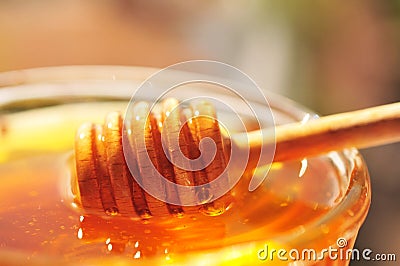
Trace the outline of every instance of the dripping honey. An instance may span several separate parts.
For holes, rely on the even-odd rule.
[[[249,265],[261,262],[257,258],[257,250],[267,243],[287,248],[296,247],[304,247],[323,248],[335,241],[336,234],[340,224],[350,217],[341,217],[332,224],[321,225],[315,231],[320,231],[324,238],[319,237],[315,239],[310,235],[304,236],[304,241],[282,241],[282,235],[299,234],[334,208],[345,195],[347,190],[340,173],[330,157],[321,157],[308,160],[308,167],[300,179],[301,162],[291,162],[283,164],[274,164],[268,179],[262,187],[253,193],[248,193],[246,184],[239,183],[231,192],[235,200],[230,209],[217,216],[194,215],[159,217],[144,220],[135,218],[98,216],[93,214],[82,214],[75,206],[74,202],[65,197],[64,190],[59,188],[70,173],[68,163],[71,153],[76,128],[84,121],[94,121],[93,117],[71,117],[65,114],[89,109],[87,103],[85,107],[77,105],[51,107],[41,110],[40,121],[47,121],[43,114],[57,114],[62,118],[56,123],[46,124],[41,127],[33,123],[24,126],[22,121],[26,121],[37,115],[37,111],[28,111],[3,117],[7,123],[7,133],[1,136],[2,148],[0,171],[3,182],[0,188],[0,222],[2,229],[0,243],[2,250],[0,254],[3,260],[8,259],[16,263],[26,262],[58,261],[62,263],[85,263],[106,264],[114,260],[129,263],[133,260],[137,263],[180,263],[196,260],[200,261],[211,260],[210,264],[236,263]],[[116,110],[116,106],[111,106],[101,114],[94,115],[99,123],[108,111]],[[363,198],[356,204],[355,209],[363,209]],[[92,111],[99,110],[99,106],[93,105]]]

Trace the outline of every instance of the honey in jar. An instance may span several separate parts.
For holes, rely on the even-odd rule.
[[[70,182],[74,167],[73,153],[76,130],[87,121],[102,124],[107,114],[116,111],[123,113],[129,98],[130,88],[141,82],[151,70],[137,68],[109,67],[68,67],[21,71],[3,74],[0,78],[2,87],[1,92],[0,177],[2,181],[0,188],[0,260],[2,265],[39,265],[56,263],[62,265],[137,265],[254,265],[258,264],[286,265],[290,262],[279,257],[272,250],[296,250],[313,249],[320,251],[331,246],[344,251],[352,247],[359,229],[366,215],[370,202],[369,179],[364,163],[356,150],[351,149],[296,161],[272,164],[268,176],[254,192],[248,192],[248,182],[251,177],[263,172],[262,166],[257,169],[248,169],[229,193],[233,200],[220,208],[218,213],[209,213],[199,210],[178,215],[156,216],[146,219],[133,215],[113,215],[112,211],[103,215],[84,211],[76,199]],[[271,107],[278,124],[301,120],[311,113],[284,99],[272,95],[270,99]],[[302,265],[347,265],[350,261],[345,258],[332,259],[326,256],[321,258],[301,260]],[[338,239],[346,240],[346,246],[338,246]],[[109,93],[110,88],[118,88],[119,94]],[[230,116],[218,110],[218,115]]]

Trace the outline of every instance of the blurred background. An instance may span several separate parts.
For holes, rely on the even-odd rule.
[[[46,66],[88,64],[131,65],[162,67],[185,60],[196,59],[211,59],[225,62],[237,67],[251,76],[262,89],[277,92],[297,101],[323,115],[393,102],[400,101],[400,0],[356,0],[343,2],[333,1],[264,1],[260,0],[248,1],[181,1],[129,0],[99,1],[1,0],[0,5],[0,71]],[[399,157],[400,143],[362,150],[369,167],[373,191],[372,205],[368,217],[359,234],[356,248],[370,248],[375,252],[397,253],[398,261],[400,254],[400,170]],[[386,262],[371,262],[361,261],[350,265],[396,265]]]

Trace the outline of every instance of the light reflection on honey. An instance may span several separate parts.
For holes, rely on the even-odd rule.
[[[8,150],[7,159],[0,166],[2,185],[0,189],[0,247],[0,259],[5,258],[16,251],[18,255],[13,258],[16,264],[49,261],[78,264],[107,264],[111,262],[154,264],[183,264],[189,261],[196,265],[228,264],[253,265],[260,262],[257,258],[257,250],[267,243],[288,248],[298,245],[303,247],[324,248],[335,241],[342,222],[361,214],[355,221],[360,221],[364,218],[365,201],[368,191],[362,191],[360,201],[345,214],[341,216],[332,223],[323,223],[313,229],[321,235],[317,237],[306,233],[310,225],[318,222],[345,197],[347,184],[338,176],[340,172],[329,157],[316,158],[301,162],[277,163],[272,166],[271,171],[263,186],[250,194],[247,190],[249,177],[244,176],[231,193],[234,199],[231,209],[220,215],[212,217],[201,214],[189,214],[182,217],[154,217],[148,220],[132,219],[121,217],[103,217],[82,213],[60,190],[60,183],[64,183],[67,176],[69,149],[50,147],[41,151],[31,148],[20,151]],[[305,244],[298,240],[292,241],[284,241],[285,237],[296,234],[300,240],[303,233]],[[66,142],[65,147],[69,146],[68,139],[61,136],[52,136]],[[75,130],[68,125],[63,124],[64,129]],[[349,237],[354,237],[356,229]],[[52,145],[55,139],[48,143]],[[49,136],[43,133],[43,137]]]

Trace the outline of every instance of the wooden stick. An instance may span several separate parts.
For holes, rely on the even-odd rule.
[[[164,113],[168,113],[172,120],[171,124],[162,124],[168,139],[172,141],[179,139],[179,149],[187,149],[184,156],[197,157],[196,153],[189,153],[190,149],[199,149],[198,144],[201,138],[209,137],[215,141],[219,152],[217,160],[202,172],[202,176],[196,174],[192,171],[185,170],[166,162],[161,146],[161,132],[155,132],[159,130],[156,120],[150,120],[152,127],[146,127],[145,132],[140,132],[147,121],[148,106],[136,105],[131,137],[135,140],[145,138],[147,146],[145,147],[139,142],[135,144],[136,157],[138,170],[136,174],[150,182],[155,170],[150,170],[149,162],[157,165],[157,171],[164,173],[168,179],[184,184],[185,179],[192,185],[201,184],[205,181],[213,180],[226,166],[221,150],[231,150],[223,148],[223,143],[230,143],[231,147],[239,150],[240,160],[247,160],[247,168],[252,169],[257,165],[261,149],[270,149],[276,142],[276,148],[274,161],[282,161],[300,159],[350,147],[364,148],[388,143],[400,140],[400,103],[396,103],[357,111],[332,115],[304,123],[293,123],[266,129],[233,135],[232,139],[222,142],[218,126],[213,119],[208,121],[200,117],[194,117],[192,128],[188,126],[182,137],[192,133],[191,139],[196,141],[190,141],[185,138],[173,138],[173,134],[179,131],[180,125],[179,110],[174,118],[169,105],[172,101],[165,101]],[[129,173],[123,153],[121,140],[122,136],[122,119],[119,113],[112,113],[107,116],[104,128],[91,124],[85,125],[78,131],[75,148],[77,179],[79,187],[81,203],[84,209],[97,213],[102,213],[111,208],[126,216],[142,216],[151,213],[155,216],[164,216],[170,214],[180,214],[183,210],[178,206],[168,205],[152,197],[140,189]],[[197,106],[198,113],[212,117],[216,116],[213,108],[204,103]],[[147,151],[153,159],[151,162],[141,160]],[[192,195],[172,195],[176,197],[197,197],[194,190]],[[242,158],[241,155],[247,155],[247,148],[250,153],[250,158]],[[191,208],[185,207],[184,212],[191,212]],[[169,148],[171,154],[176,148]],[[165,193],[173,193],[166,189]],[[225,196],[219,200],[226,200]],[[204,206],[209,206],[208,201]],[[135,123],[141,123],[138,127]]]
[[[274,161],[283,161],[299,159],[351,147],[364,148],[400,141],[400,103],[394,103],[381,106],[343,113],[326,116],[319,119],[309,121],[305,123],[294,123],[282,125],[275,128],[275,135],[276,147]],[[249,142],[251,154],[258,154],[263,144],[265,148],[274,141],[271,129],[263,129],[265,130],[249,132],[247,135]],[[244,136],[234,136],[233,139],[239,149],[245,147]]]

